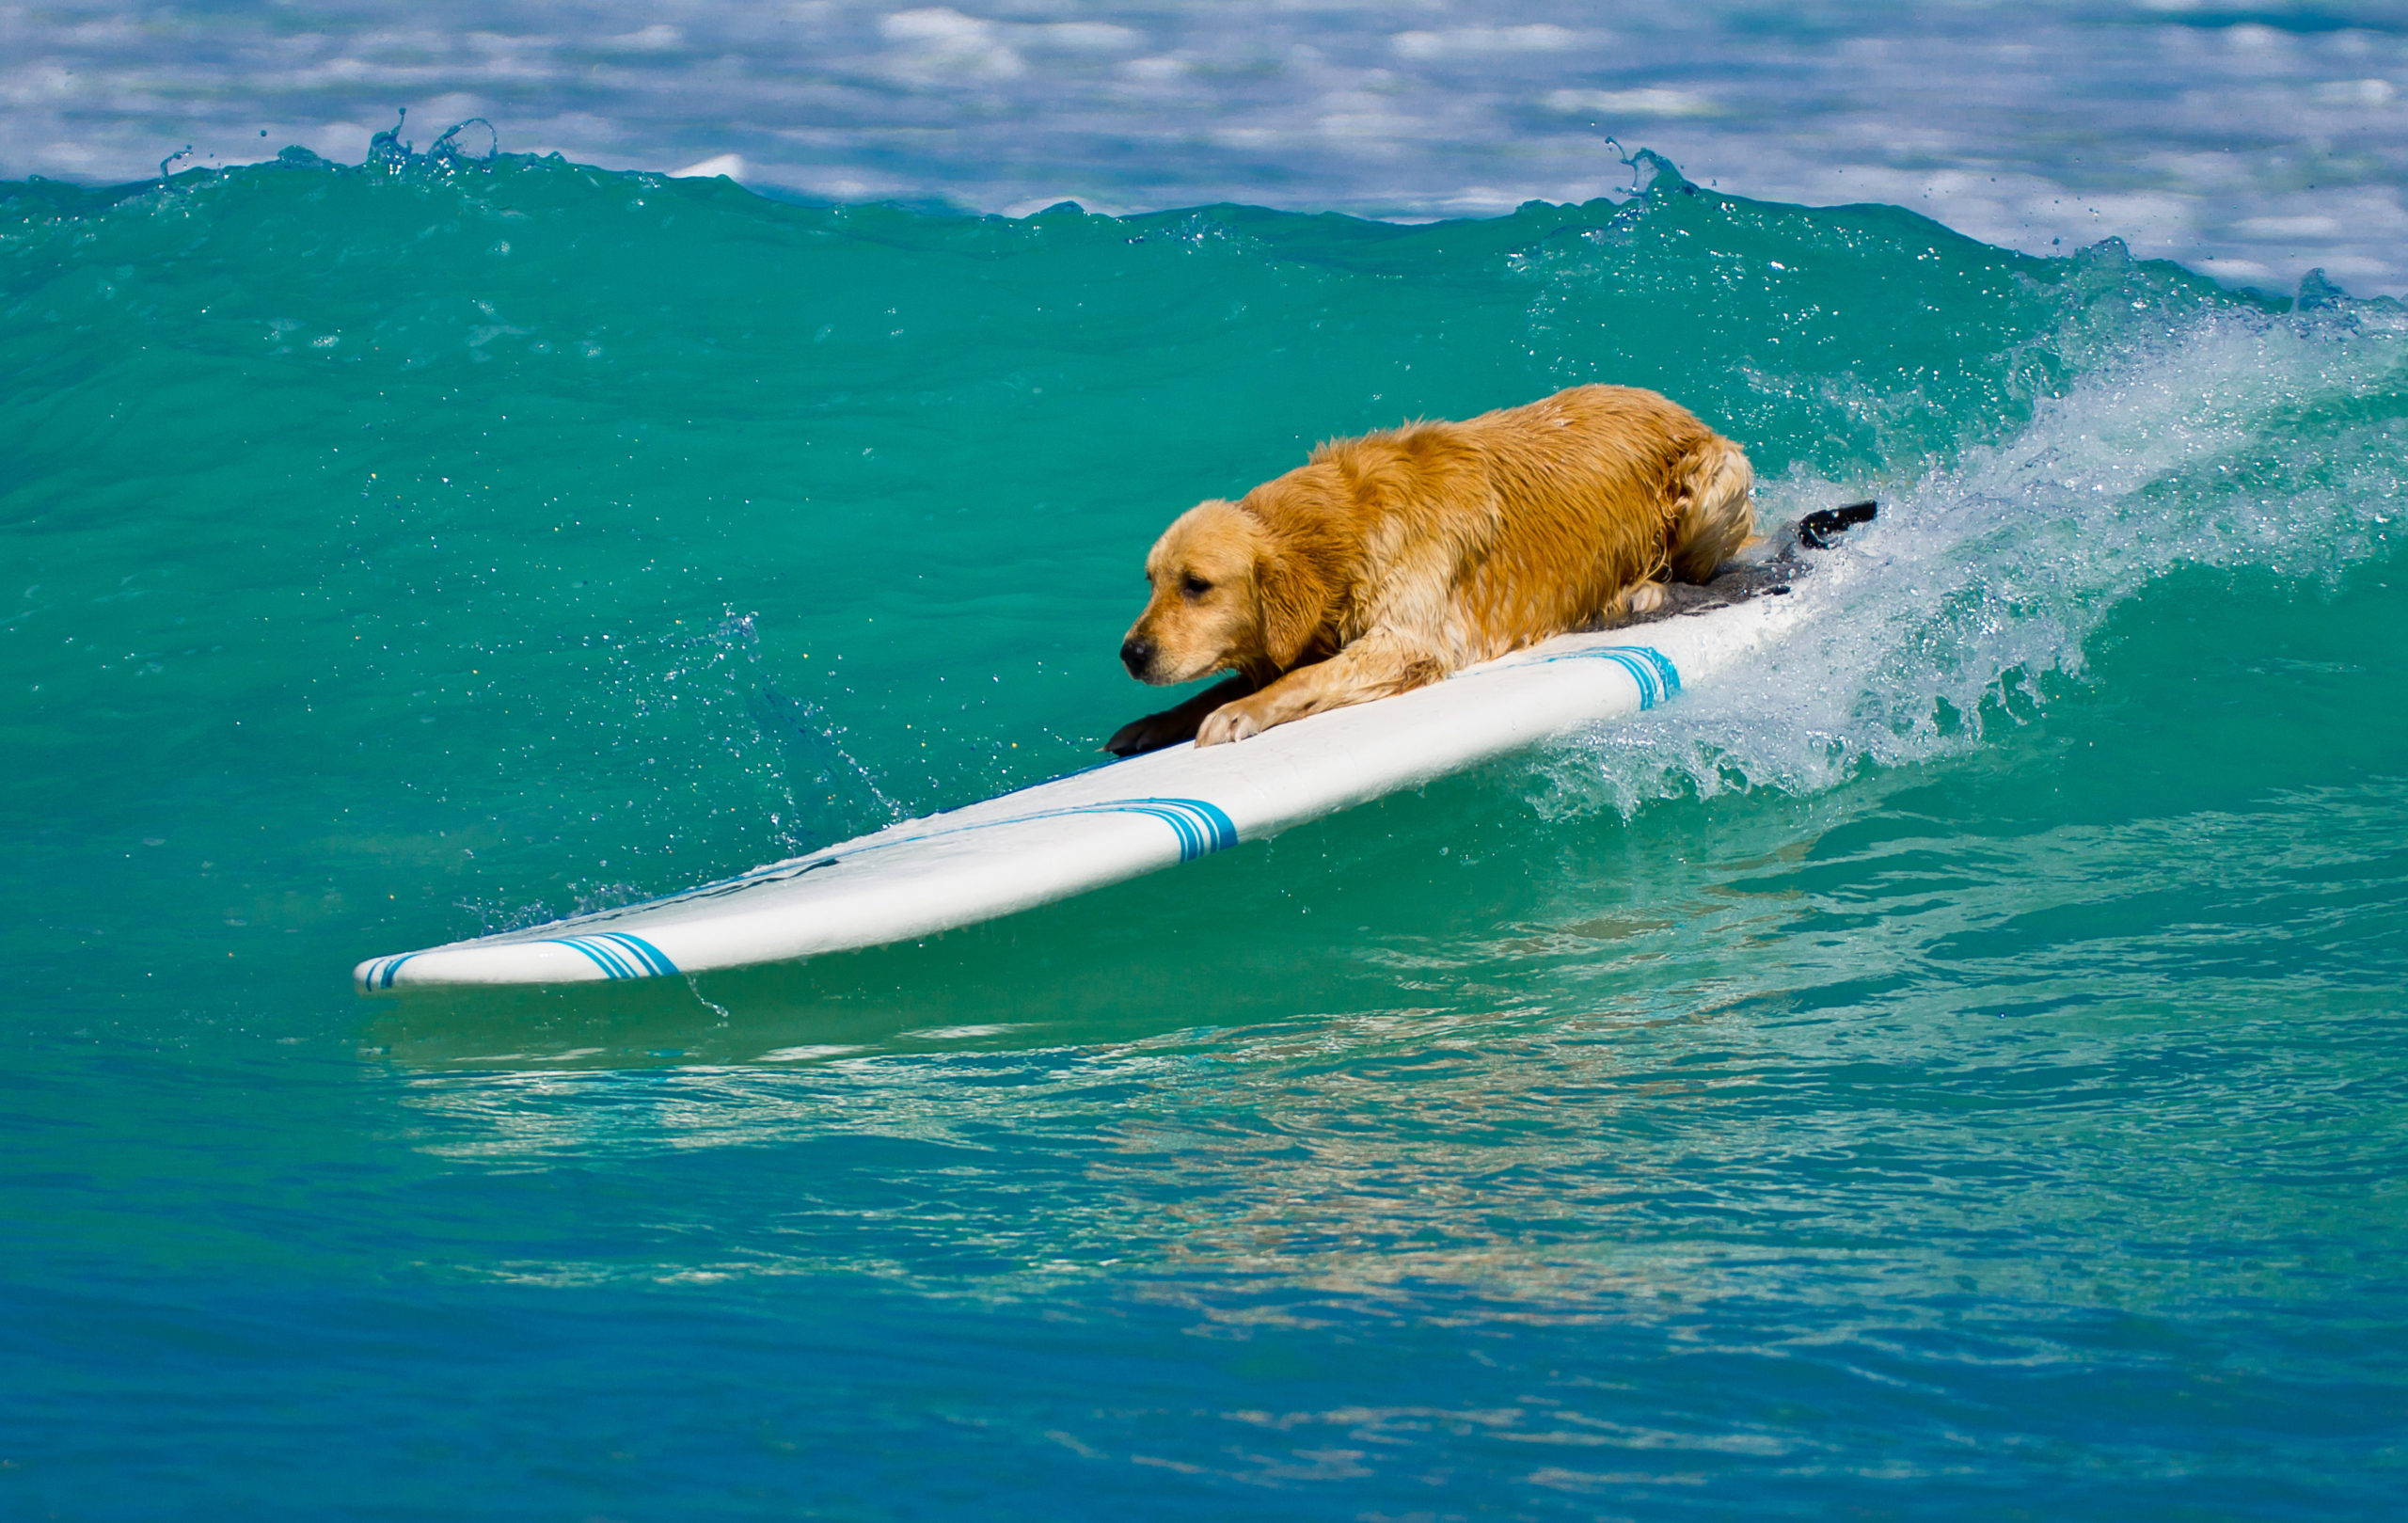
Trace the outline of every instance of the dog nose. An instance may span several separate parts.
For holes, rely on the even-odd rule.
[[[1133,637],[1125,641],[1120,651],[1121,659],[1132,675],[1141,677],[1152,662],[1156,651],[1150,642]]]

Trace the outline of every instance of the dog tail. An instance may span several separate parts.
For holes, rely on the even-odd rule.
[[[1701,584],[1711,579],[1717,569],[1737,552],[1753,530],[1752,468],[1739,446],[1717,435],[1709,435],[1681,459],[1673,474],[1672,516],[1667,554],[1668,569],[1681,581]]]

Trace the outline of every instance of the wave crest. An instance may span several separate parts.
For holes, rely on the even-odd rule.
[[[1907,764],[1970,748],[1994,724],[2018,722],[2046,702],[2052,679],[2083,676],[2085,643],[2116,608],[2178,568],[2256,570],[2330,586],[2348,566],[2391,551],[2408,474],[2408,315],[2385,302],[2283,316],[2229,309],[2196,315],[2166,335],[2101,341],[2092,365],[2003,440],[1972,447],[1886,497],[1880,522],[1848,539],[1798,592],[1809,619],[1766,658],[1701,687],[1691,702],[1592,735],[1547,763],[1549,814],[1609,806],[1626,815],[1650,799],[1756,787],[1814,792],[1869,768]],[[1854,489],[1800,468],[1760,492],[1766,515],[1788,519]]]

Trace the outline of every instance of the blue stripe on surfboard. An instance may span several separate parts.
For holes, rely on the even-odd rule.
[[[1597,653],[1601,658],[1613,661],[1631,676],[1639,690],[1641,711],[1652,709],[1663,695],[1662,686],[1653,671],[1635,657],[1619,650],[1609,650]]]
[[[824,853],[822,859],[833,865],[873,852],[945,836],[1078,816],[1127,813],[1149,816],[1169,824],[1180,845],[1182,862],[1238,845],[1238,831],[1231,817],[1217,805],[1196,799],[1140,797],[1066,806],[964,824]]]
[[[1180,848],[1181,864],[1239,844],[1236,827],[1225,811],[1208,801],[1190,799],[1143,798],[1105,801],[1052,813],[1066,814],[1135,813],[1162,819],[1172,827]]]
[[[582,936],[544,939],[544,944],[564,945],[581,954],[613,980],[675,974],[679,971],[670,959],[648,942],[622,931]]]
[[[1602,659],[1613,662],[1631,676],[1639,691],[1640,710],[1648,710],[1681,691],[1681,680],[1675,665],[1660,652],[1648,646],[1614,646],[1548,655],[1528,664],[1547,664],[1575,660]]]
[[[594,938],[549,938],[550,944],[567,946],[579,953],[602,969],[608,978],[616,979],[637,976],[633,970],[606,945],[597,945]]]
[[[1618,647],[1625,649],[1652,663],[1657,672],[1667,697],[1679,694],[1682,687],[1680,676],[1674,664],[1657,649],[1645,646]]]
[[[1133,814],[1160,819],[1170,825],[1180,847],[1180,859],[1183,864],[1200,854],[1202,837],[1193,819],[1180,811],[1164,807],[1132,804],[1122,804],[1085,812],[1098,814],[1112,813]]]
[[[652,976],[673,975],[679,971],[672,960],[657,947],[638,937],[626,932],[604,932],[596,934],[601,938],[613,942],[632,952],[644,965],[645,972]]]

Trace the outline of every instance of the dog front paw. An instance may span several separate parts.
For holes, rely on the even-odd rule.
[[[1120,756],[1129,756],[1164,748],[1188,738],[1193,733],[1186,719],[1176,710],[1143,717],[1123,726],[1105,741],[1101,749]]]
[[[1242,699],[1221,706],[1206,717],[1199,727],[1196,740],[1198,747],[1245,739],[1259,734],[1264,726]]]

